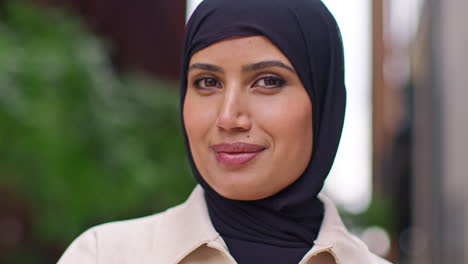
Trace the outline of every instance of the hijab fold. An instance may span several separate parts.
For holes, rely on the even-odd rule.
[[[181,108],[183,108],[187,86],[187,72],[191,56],[198,51],[216,42],[231,37],[261,35],[267,37],[289,58],[312,102],[313,130],[313,147],[311,159],[301,176],[293,183],[275,195],[257,201],[240,201],[224,198],[208,185],[200,174],[192,157],[184,125],[184,133],[189,161],[196,179],[204,189],[211,221],[226,243],[231,254],[238,263],[298,263],[313,245],[319,231],[323,216],[323,205],[317,197],[330,170],[335,157],[342,131],[345,109],[346,94],[344,80],[344,62],[341,35],[335,19],[320,0],[205,0],[196,9],[187,24],[182,61],[181,82]]]

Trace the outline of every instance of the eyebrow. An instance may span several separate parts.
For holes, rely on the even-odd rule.
[[[268,60],[266,61],[261,61],[256,63],[244,65],[242,68],[242,71],[247,72],[256,71],[267,68],[274,67],[280,67],[288,70],[291,72],[296,74],[296,71],[292,67],[287,65],[280,61],[276,60]],[[224,70],[220,67],[212,64],[204,63],[195,63],[191,65],[190,64],[189,71],[196,69],[205,70],[215,72],[224,73]]]
[[[242,71],[247,72],[253,71],[257,71],[265,68],[276,67],[280,67],[288,70],[292,72],[292,73],[296,73],[296,72],[292,67],[287,65],[280,61],[276,60],[269,60],[265,61],[262,61],[257,63],[251,64],[246,65],[242,67]]]
[[[202,63],[194,63],[189,67],[189,71],[196,69],[205,70],[215,72],[224,73],[224,70],[220,67],[212,64]]]

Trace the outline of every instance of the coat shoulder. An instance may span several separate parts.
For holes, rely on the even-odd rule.
[[[372,257],[372,263],[377,264],[392,264],[392,263],[383,258],[380,257],[376,255],[371,253],[372,254],[371,259]]]
[[[128,263],[136,261],[134,256],[144,256],[150,253],[155,246],[155,242],[161,221],[166,218],[172,215],[177,215],[184,205],[184,203],[156,214],[134,219],[106,223],[91,228],[84,232],[74,240],[66,250],[58,262],[58,264],[99,263]]]

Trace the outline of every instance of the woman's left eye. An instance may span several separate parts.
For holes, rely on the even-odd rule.
[[[260,79],[254,84],[254,86],[258,86],[260,87],[272,89],[270,88],[279,88],[285,85],[285,80],[282,79],[277,77],[272,76],[268,76]]]

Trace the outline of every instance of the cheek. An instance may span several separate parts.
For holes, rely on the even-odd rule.
[[[208,159],[209,155],[207,146],[209,145],[210,141],[209,135],[216,119],[216,108],[213,106],[203,98],[193,94],[193,92],[188,91],[184,103],[183,114],[184,124],[187,135],[192,156],[199,171],[204,175],[206,174],[207,165],[209,165]]]
[[[273,103],[263,106],[269,110],[267,111],[259,111],[258,117],[260,124],[263,128],[274,140],[276,145],[279,144],[304,145],[304,142],[309,142],[310,146],[312,139],[312,110],[311,104],[307,97],[298,98],[296,96],[295,99],[285,98]]]
[[[209,128],[212,122],[212,117],[213,113],[210,112],[210,108],[207,108],[206,105],[189,91],[188,90],[184,103],[183,113],[184,123],[187,135],[192,146],[192,142],[199,142],[201,138],[206,132]]]
[[[312,107],[307,94],[301,96],[285,97],[278,101],[270,104],[270,111],[261,111],[262,115],[258,117],[259,123],[262,128],[271,138],[273,143],[272,170],[273,172],[271,176],[275,179],[281,178],[282,184],[289,184],[293,182],[300,176],[307,165],[311,157],[313,141],[312,116]],[[288,177],[283,176],[288,174]]]

